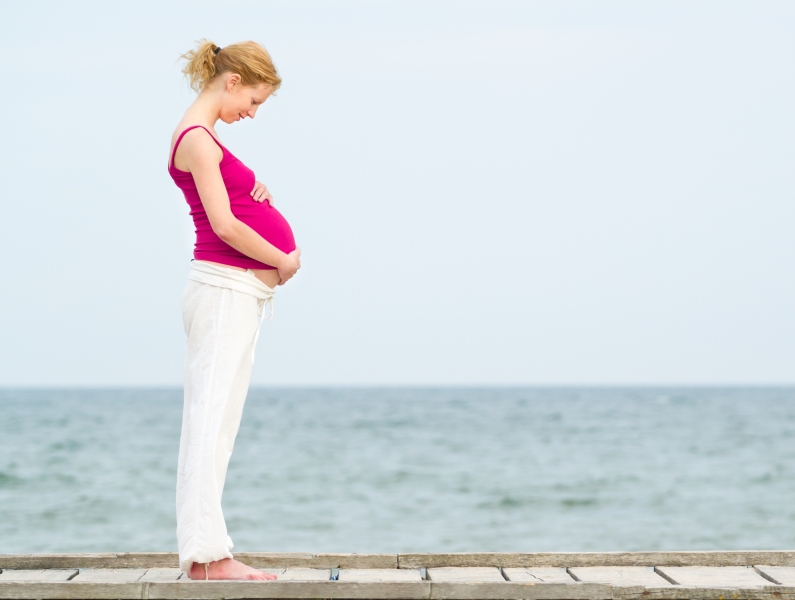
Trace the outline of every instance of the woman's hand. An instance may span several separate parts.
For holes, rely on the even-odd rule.
[[[288,254],[282,266],[278,268],[278,273],[281,279],[278,285],[282,285],[288,281],[297,271],[300,267],[300,255],[301,253],[300,248],[296,247],[294,251]]]
[[[256,180],[254,189],[250,193],[255,201],[260,202],[267,199],[270,205],[273,206],[273,198],[267,187],[262,183]]]

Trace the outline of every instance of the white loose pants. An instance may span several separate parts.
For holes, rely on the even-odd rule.
[[[258,280],[250,270],[241,271],[193,260],[182,300],[183,323],[187,337],[184,373],[184,407],[179,452],[176,493],[177,533],[180,569],[188,574],[193,562],[205,563],[231,557],[232,541],[227,532],[221,506],[221,499],[228,465],[239,426],[250,380],[256,342],[267,302],[271,302],[275,291]]]

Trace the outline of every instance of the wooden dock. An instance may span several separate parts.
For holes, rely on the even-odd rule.
[[[361,554],[255,553],[235,553],[235,559],[278,576],[275,581],[191,581],[179,571],[176,553],[141,553],[0,555],[0,598],[39,600],[73,599],[100,600],[195,600],[289,598],[448,600],[568,600],[736,600],[795,600],[795,551],[739,551],[731,552],[543,553]]]

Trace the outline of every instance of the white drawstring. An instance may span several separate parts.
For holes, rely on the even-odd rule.
[[[262,323],[264,321],[265,311],[265,304],[268,303],[270,304],[270,313],[269,320],[272,320],[273,314],[273,296],[271,296],[266,299],[258,300],[258,309],[261,301],[262,302],[261,311],[261,315],[259,324],[255,334],[254,341],[252,348],[252,363],[254,363],[256,346]]]

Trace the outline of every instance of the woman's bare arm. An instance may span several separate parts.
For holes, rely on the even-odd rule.
[[[177,151],[193,176],[203,206],[213,230],[219,238],[240,252],[254,259],[277,268],[283,284],[293,276],[300,266],[300,248],[287,255],[263,238],[250,227],[236,218],[231,211],[229,197],[220,172],[219,164],[222,157],[222,150],[211,138],[209,133],[199,127],[186,133]]]

